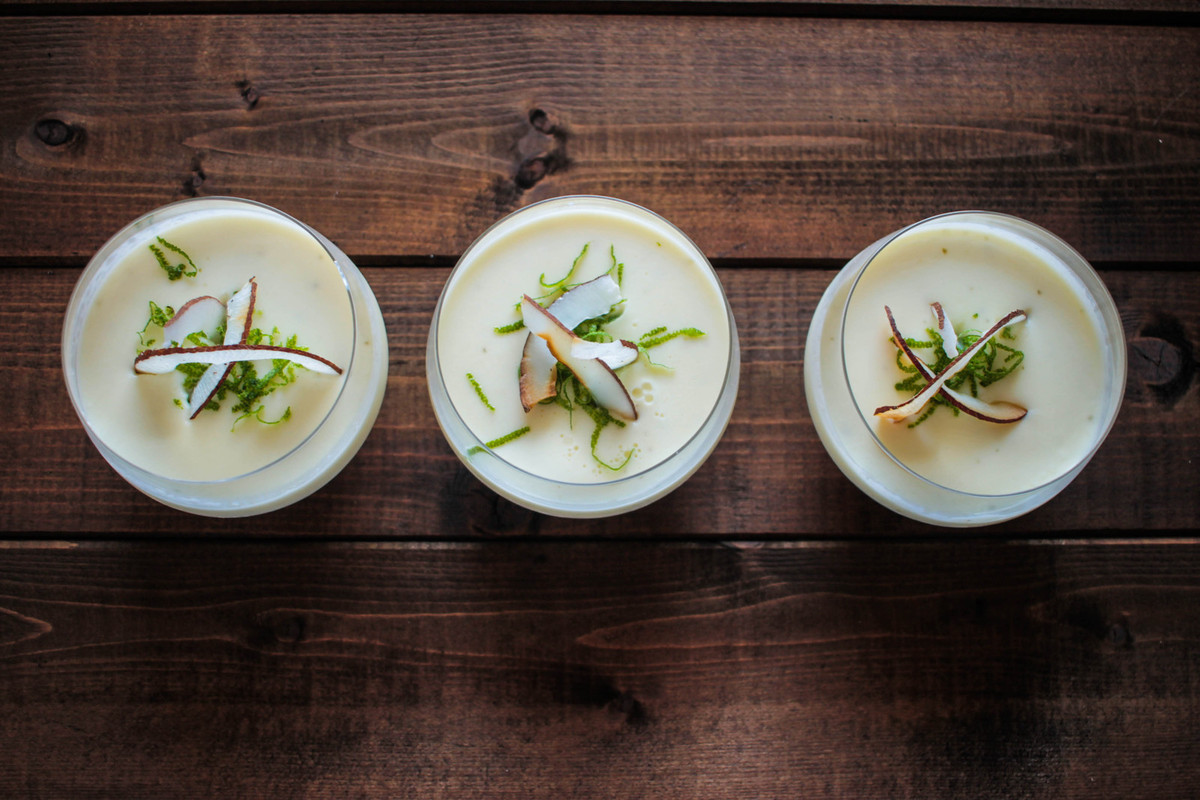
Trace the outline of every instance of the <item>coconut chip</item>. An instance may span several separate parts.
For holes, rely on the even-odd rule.
[[[226,317],[226,305],[216,297],[208,296],[200,296],[186,302],[163,327],[164,338],[168,341],[183,342],[190,333],[201,332],[211,336]]]
[[[223,365],[244,361],[259,361],[277,359],[284,359],[311,371],[326,374],[342,374],[342,369],[331,361],[313,353],[284,346],[236,344],[198,347],[170,347],[143,351],[136,358],[134,364],[135,372],[142,374],[166,374],[182,364],[195,363]]]
[[[957,336],[947,314],[939,302],[933,302],[931,306],[936,328],[943,341],[943,349],[948,357],[954,359],[958,354]],[[895,328],[893,323],[893,332]]]

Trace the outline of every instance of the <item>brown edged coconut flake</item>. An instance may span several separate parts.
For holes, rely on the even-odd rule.
[[[327,374],[342,374],[342,369],[331,361],[313,353],[289,347],[266,345],[238,344],[194,347],[170,347],[143,351],[135,358],[134,369],[138,374],[166,374],[181,364],[192,363],[223,365],[237,362],[279,359],[290,361],[310,371]]]

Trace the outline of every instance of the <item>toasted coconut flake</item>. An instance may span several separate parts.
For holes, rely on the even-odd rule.
[[[970,415],[985,421],[1001,424],[1007,424],[1019,421],[1027,415],[1027,409],[1015,404],[1002,401],[988,402],[967,394],[962,393],[943,385],[940,392],[953,406]],[[885,306],[885,310],[895,340],[908,359],[927,382],[933,381],[936,377],[932,371],[911,349],[900,332],[890,308]],[[935,314],[941,309],[940,304],[935,303]]]
[[[601,360],[596,358],[579,358],[572,355],[573,344],[579,340],[571,330],[526,294],[522,301],[522,311],[526,326],[532,334],[544,340],[555,358],[566,366],[587,388],[596,402],[617,417],[632,421],[637,419],[637,410],[623,384],[613,370]]]
[[[928,384],[907,401],[898,405],[880,407],[875,410],[874,415],[897,423],[917,412],[934,396],[942,389],[946,381],[961,371],[975,354],[979,352],[986,343],[1006,326],[1027,319],[1024,310],[1014,310],[1005,316],[968,348],[957,355],[941,373],[933,377]],[[893,331],[895,331],[894,319],[889,307],[885,306],[885,311],[893,323]],[[900,343],[904,338],[895,334]]]
[[[313,372],[328,374],[342,374],[342,369],[332,362],[318,355],[293,348],[279,346],[238,344],[200,347],[171,347],[143,351],[134,361],[135,372],[143,374],[166,374],[183,363],[228,364],[243,361],[258,361],[276,359],[285,359]]]
[[[253,314],[256,305],[257,285],[255,278],[251,278],[241,289],[231,297],[227,306],[227,323],[224,341],[226,345],[245,342],[251,330]]]
[[[519,389],[521,403],[524,411],[528,412],[535,405],[543,400],[554,396],[556,392],[557,376],[556,367],[557,361],[542,338],[529,333],[524,346],[519,371]]]
[[[930,305],[935,321],[936,328],[943,341],[943,349],[948,357],[953,358],[958,355],[957,335],[947,315],[939,302],[935,302]]]
[[[208,296],[200,296],[187,301],[163,327],[163,332],[167,341],[182,342],[190,333],[201,332],[210,335],[217,330],[220,324],[226,317],[226,305],[216,297]]]
[[[594,342],[576,338],[571,347],[571,355],[576,358],[594,358],[599,359],[612,369],[618,369],[631,363],[637,359],[639,352],[637,345],[627,340],[616,340],[609,342]]]
[[[589,281],[578,285],[564,293],[551,304],[548,309],[565,327],[572,330],[586,320],[605,315],[622,300],[620,288],[614,279],[607,273]]]

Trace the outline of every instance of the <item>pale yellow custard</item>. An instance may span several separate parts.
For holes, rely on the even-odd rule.
[[[637,206],[608,198],[559,198],[518,212],[485,233],[464,255],[443,290],[430,339],[431,394],[442,426],[469,467],[488,480],[489,464],[497,458],[514,469],[513,481],[532,486],[544,481],[550,496],[539,501],[501,481],[493,487],[532,507],[566,515],[612,513],[663,494],[697,468],[724,428],[736,389],[736,333],[721,287],[709,263],[689,239],[663,219]],[[501,333],[496,330],[522,318],[516,306],[523,296],[549,293],[542,284],[558,282],[579,259],[567,285],[576,285],[608,273],[615,277],[614,258],[619,264],[622,315],[605,326],[610,336],[635,342],[656,329],[696,329],[704,336],[680,336],[656,347],[617,372],[639,414],[635,421],[604,426],[593,448],[594,421],[580,409],[569,413],[553,402],[535,405],[527,412],[521,404],[518,372],[527,331]],[[669,463],[680,479],[644,498],[629,484],[591,492],[578,486],[621,484]],[[489,449],[486,444],[524,428],[524,434]],[[607,495],[593,507],[583,497]],[[701,454],[689,452],[702,442]]]
[[[860,277],[847,306],[843,332],[843,349],[848,379],[857,405],[885,447],[910,469],[943,486],[972,493],[1005,494],[1030,489],[1061,475],[1077,462],[1094,441],[1106,398],[1098,316],[1082,284],[1050,252],[1014,240],[983,224],[956,223],[927,226],[888,245]],[[914,394],[893,388],[905,375],[895,366],[896,352],[883,306],[890,307],[903,336],[928,341],[933,301],[941,304],[957,332],[985,331],[1011,310],[1024,309],[1028,319],[1010,326],[1011,339],[998,340],[1025,354],[1021,364],[1011,374],[978,391],[982,399],[1015,403],[1029,410],[1019,422],[998,425],[942,406],[916,426],[913,418],[894,423],[874,416],[875,408],[901,402]]]
[[[164,207],[123,230],[101,250],[80,279],[64,325],[64,369],[72,398],[88,432],[107,459],[137,487],[168,504],[207,515],[241,515],[269,510],[304,496],[334,476],[359,447],[378,411],[386,378],[386,338],[376,302],[364,280],[342,252],[306,226],[266,206],[230,198],[207,198]],[[325,374],[294,367],[294,379],[254,403],[249,417],[233,409],[240,398],[227,394],[219,410],[206,409],[189,419],[183,373],[138,374],[133,361],[140,351],[168,346],[162,327],[148,322],[152,307],[181,309],[190,299],[207,296],[225,302],[252,278],[257,285],[255,311],[249,323],[282,345],[294,334],[298,345],[340,367],[342,374]],[[196,274],[171,280],[151,249],[153,244],[174,264],[189,258]],[[269,358],[251,362],[259,378],[272,371]]]
[[[1120,406],[1126,371],[1125,342],[1115,304],[1093,269],[1062,240],[1025,220],[987,212],[955,212],[926,220],[877,241],[852,259],[832,281],[814,312],[805,349],[805,390],[814,426],[835,464],[865,493],[892,510],[921,521],[948,526],[973,526],[999,522],[1027,512],[1055,496],[1085,467],[1113,425]],[[979,400],[1027,409],[1025,417],[1007,424],[985,421],[942,405],[922,420],[923,410],[896,423],[875,414],[882,407],[900,405],[916,392],[895,386],[909,376],[900,369],[885,306],[890,308],[905,339],[930,342],[936,324],[931,304],[940,302],[956,333],[985,332],[1013,310],[1027,314],[996,341],[1020,351],[1024,358],[1010,374],[978,390]],[[917,356],[935,361],[933,350],[918,347]]]

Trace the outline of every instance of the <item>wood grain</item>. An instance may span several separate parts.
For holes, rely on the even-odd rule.
[[[1015,213],[1053,229],[1098,262],[1190,263],[1200,246],[1200,41],[1196,28],[941,21],[677,16],[376,15],[137,16],[0,19],[0,257],[79,264],[119,227],[148,209],[190,194],[236,194],[268,202],[305,219],[361,259],[453,256],[498,216],[535,199],[570,193],[607,193],[645,204],[681,225],[712,257],[842,260],[878,236],[929,214],[970,206]]]
[[[1200,732],[1195,664],[1200,656],[1200,541],[1156,545],[1125,543],[827,543],[747,549],[705,545],[487,543],[449,545],[10,543],[0,553],[0,773],[13,796],[541,797],[795,797],[1086,798],[1189,795]]]
[[[738,403],[725,437],[704,467],[673,495],[640,511],[609,520],[565,521],[533,514],[495,496],[462,467],[441,436],[428,401],[424,355],[429,322],[448,269],[377,268],[364,271],[379,298],[389,333],[390,362],[388,392],[376,426],[354,462],[321,492],[292,508],[252,520],[216,522],[169,510],[135,492],[108,467],[82,431],[62,384],[57,331],[77,270],[0,269],[0,384],[9,388],[9,410],[0,421],[0,530],[24,533],[179,536],[205,533],[262,536],[449,538],[505,535],[635,537],[710,536],[740,538],[823,535],[880,537],[934,532],[870,503],[836,468],[816,436],[803,396],[803,349],[812,311],[833,274],[829,271],[728,267],[719,270],[739,324],[743,362]],[[1195,424],[1200,410],[1195,354],[1200,351],[1200,272],[1107,271],[1104,277],[1118,305],[1131,344],[1130,378],[1118,423],[1091,466],[1060,496],[1029,516],[988,530],[996,537],[1029,531],[1092,532],[1139,529],[1154,535],[1193,527],[1200,515],[1200,431]]]
[[[1128,23],[1140,19],[1140,15],[1183,15],[1185,19],[1200,12],[1190,0],[608,0],[603,7],[607,13],[668,14],[706,14],[721,13],[787,15],[805,16],[820,13],[838,13],[843,16],[882,14],[892,16],[955,14],[960,16],[991,10],[1027,19],[1030,12],[1046,12],[1052,16],[1073,20],[1090,19],[1104,12],[1120,14]],[[146,13],[174,14],[218,11],[240,13],[303,13],[422,12],[457,13],[485,11],[489,13],[587,13],[596,11],[595,3],[584,0],[0,0],[0,8],[12,13],[41,14],[71,13],[81,14],[130,13],[131,9]]]

